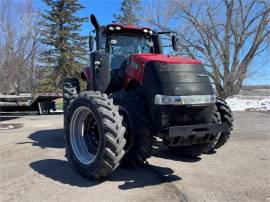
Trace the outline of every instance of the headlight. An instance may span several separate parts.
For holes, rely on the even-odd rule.
[[[115,29],[112,25],[111,27],[110,25],[109,30],[113,31]]]
[[[149,30],[149,34],[152,35],[153,33],[153,31]]]
[[[115,29],[117,30],[121,30],[121,27],[120,26],[116,26]]]
[[[98,61],[94,61],[94,65],[97,66],[98,66],[102,63],[101,62],[97,60]]]
[[[199,104],[203,104],[214,103],[215,101],[215,95],[200,95],[182,96],[172,96],[160,95],[156,95],[155,97],[154,104],[159,105],[182,105]]]
[[[143,29],[144,34],[145,33],[148,33],[148,29]]]

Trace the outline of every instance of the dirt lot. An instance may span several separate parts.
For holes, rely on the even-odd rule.
[[[8,117],[1,115],[0,146],[0,201],[7,201],[124,201],[266,201],[270,201],[270,114],[251,112],[234,113],[235,119],[235,129],[231,141],[216,153],[212,155],[203,155],[199,158],[191,160],[182,158],[169,154],[165,147],[156,147],[153,153],[153,157],[149,159],[149,165],[132,170],[118,169],[104,181],[90,181],[83,178],[72,169],[64,157],[64,147],[62,125],[62,115],[34,116],[18,116]],[[11,123],[16,123],[15,129],[3,130]]]

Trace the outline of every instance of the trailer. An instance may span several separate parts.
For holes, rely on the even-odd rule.
[[[34,96],[30,94],[12,95],[0,95],[0,112],[15,112],[19,111],[20,112],[33,111],[37,111],[39,115],[45,114],[49,114],[51,110],[56,111],[55,100],[63,97],[62,93],[41,93]]]

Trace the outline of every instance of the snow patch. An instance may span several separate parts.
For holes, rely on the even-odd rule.
[[[251,96],[248,98],[238,95],[230,98],[227,98],[226,101],[231,108],[232,111],[255,111],[270,112],[270,97],[266,96],[262,97],[257,96],[251,97]]]

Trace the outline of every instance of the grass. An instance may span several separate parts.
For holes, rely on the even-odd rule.
[[[56,106],[56,110],[63,110],[63,99],[57,99],[55,102]]]

